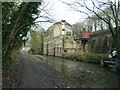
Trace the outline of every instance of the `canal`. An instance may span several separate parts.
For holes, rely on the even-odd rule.
[[[49,56],[38,56],[41,57],[44,62],[55,69],[55,70],[60,72],[61,73],[66,77],[70,79],[72,81],[78,85],[82,88],[118,88],[120,84],[120,77],[118,73],[112,72],[106,69],[95,64],[93,64],[77,61],[66,59],[61,58],[57,57]]]

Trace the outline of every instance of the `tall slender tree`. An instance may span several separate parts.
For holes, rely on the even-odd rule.
[[[42,5],[42,0],[39,1],[41,2],[23,2],[19,3],[13,2],[2,2],[2,51],[3,63],[6,60],[10,59],[11,55],[13,50],[18,49],[22,46],[23,41],[23,37],[27,37],[27,33],[31,28],[33,26],[37,24],[35,23],[42,22],[50,22],[51,17],[44,20],[46,21],[35,21],[40,17],[45,18],[45,13],[42,17],[41,13],[43,9],[45,12],[45,7],[41,7],[43,8],[42,10],[40,6]]]

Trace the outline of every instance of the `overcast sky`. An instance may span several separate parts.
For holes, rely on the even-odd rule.
[[[72,24],[76,24],[75,23],[83,21],[86,17],[86,15],[76,11],[71,10],[70,7],[69,7],[63,3],[58,0],[44,0],[45,2],[49,2],[49,5],[47,5],[51,7],[50,13],[52,13],[53,18],[58,22],[62,20],[65,20],[72,25]],[[42,27],[46,29],[51,26],[53,24],[45,23],[41,25],[44,26]],[[87,5],[91,6],[92,4],[93,3],[89,0],[85,0],[87,1]],[[62,0],[63,1],[67,2],[68,1],[68,2],[72,0]],[[110,0],[113,1],[115,0]],[[83,10],[85,11],[84,8]],[[108,0],[104,0],[106,1]]]
[[[71,24],[72,24],[80,20],[81,16],[80,13],[70,10],[70,8],[66,5],[58,0],[50,0],[52,4],[54,4],[54,12],[55,16],[58,21],[62,19],[63,19],[70,23]],[[66,1],[68,0],[64,0]],[[52,3],[53,1],[54,3]]]
[[[57,22],[63,20],[65,20],[72,25],[73,24],[79,22],[85,18],[84,15],[80,14],[81,13],[72,10],[66,5],[58,0],[46,0],[44,1],[49,2],[49,5],[53,7],[52,8],[51,12],[55,20],[57,20]],[[44,23],[46,24],[42,24],[42,26],[46,29],[52,25],[53,24]],[[64,0],[66,1],[68,0]]]

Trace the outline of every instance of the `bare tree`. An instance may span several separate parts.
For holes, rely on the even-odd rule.
[[[99,19],[103,21],[107,24],[109,29],[111,33],[113,38],[113,42],[112,46],[113,48],[117,48],[118,52],[120,52],[120,47],[119,43],[120,35],[120,24],[119,26],[120,20],[120,1],[116,0],[112,1],[114,0],[72,0],[71,2],[67,2],[61,1],[62,2],[65,4],[66,4],[72,9],[81,13],[84,13],[88,17],[92,19],[94,19],[94,18],[90,16],[94,15]]]
[[[43,22],[43,23],[47,22],[51,23],[55,23],[56,21],[53,16],[53,14],[51,14],[51,11],[53,11],[52,7],[53,9],[53,6],[50,6],[49,2],[43,1],[41,6],[39,6],[39,8],[40,14],[37,16],[35,17],[37,18],[36,23]]]

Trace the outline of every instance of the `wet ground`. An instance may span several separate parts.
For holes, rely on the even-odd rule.
[[[95,64],[86,63],[77,61],[70,60],[57,57],[49,56],[37,56],[41,58],[42,58],[42,59],[45,63],[49,65],[53,68],[61,73],[75,83],[79,85],[83,88],[119,88],[120,82],[120,77],[119,73],[112,72],[106,69]]]
[[[93,64],[85,63],[77,61],[70,60],[57,57],[47,56],[40,56],[38,57],[42,58],[42,63],[41,60],[37,60],[29,55],[27,54],[23,54],[18,62],[17,62],[11,67],[7,70],[3,70],[3,88],[79,88],[77,87],[82,88],[119,88],[120,82],[120,78],[118,73],[111,72],[97,65]]]
[[[48,65],[44,63],[42,63],[39,59],[39,61],[27,54],[23,54],[21,57],[21,58],[17,63],[13,63],[15,64],[7,70],[4,70],[3,75],[3,88],[76,88],[81,86],[76,86],[78,85],[74,83],[63,75]]]

